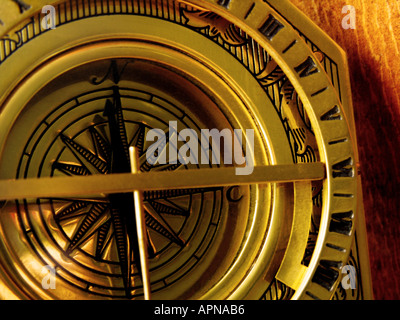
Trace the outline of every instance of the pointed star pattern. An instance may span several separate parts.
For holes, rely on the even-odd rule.
[[[128,226],[129,222],[127,217],[134,217],[134,207],[129,194],[118,194],[96,199],[52,199],[64,204],[55,213],[55,221],[62,227],[72,221],[76,221],[76,226],[68,235],[68,243],[65,251],[67,255],[71,255],[76,250],[81,250],[90,240],[94,245],[90,253],[97,261],[110,261],[106,254],[114,243],[123,280],[126,296],[130,296],[132,276],[135,265],[135,253],[132,245],[135,234],[130,234],[134,228]],[[136,123],[136,128],[129,138],[127,135],[121,106],[107,99],[104,115],[109,119],[100,125],[93,124],[87,129],[91,142],[85,145],[64,134],[60,133],[59,138],[76,160],[70,161],[56,160],[53,164],[53,171],[70,176],[80,176],[96,174],[108,174],[128,171],[126,151],[130,146],[136,147],[140,158],[140,171],[145,172],[153,170],[163,171],[185,169],[181,164],[150,165],[146,158],[145,140],[146,126],[141,123]],[[216,190],[221,188],[195,188],[193,189],[180,189],[156,191],[144,191],[143,196],[145,217],[148,239],[148,254],[150,259],[157,255],[157,249],[152,240],[152,235],[156,234],[169,243],[183,248],[187,243],[168,222],[168,217],[179,217],[184,220],[190,216],[190,196]],[[99,130],[107,126],[110,137],[105,133],[107,130]],[[183,206],[185,196],[189,205]],[[168,147],[168,140],[164,147]],[[115,159],[120,156],[119,162]],[[179,198],[181,201],[173,201]]]

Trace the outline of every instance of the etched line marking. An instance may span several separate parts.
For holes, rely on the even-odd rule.
[[[282,53],[284,54],[290,50],[297,42],[297,40],[294,40],[294,41],[290,43],[288,47],[283,50]]]
[[[255,3],[253,3],[249,9],[244,17],[244,19],[247,19],[251,13],[254,9],[255,7]]]

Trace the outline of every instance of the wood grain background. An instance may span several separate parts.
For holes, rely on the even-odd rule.
[[[347,52],[349,61],[353,95],[354,108],[363,181],[364,200],[374,295],[375,299],[400,299],[400,170],[398,162],[400,157],[400,0],[337,0],[333,1],[321,0],[290,0],[318,25]],[[342,8],[346,5],[353,5],[356,10],[356,29],[342,29],[342,20],[346,14],[342,14]]]

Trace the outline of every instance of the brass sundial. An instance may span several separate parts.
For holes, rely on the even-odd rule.
[[[7,0],[0,3],[0,94],[0,296],[4,299],[352,299],[371,298],[356,141],[345,55],[335,44],[286,0],[140,0]],[[214,161],[213,155],[223,153],[223,147],[209,142],[200,148],[210,156],[201,162],[199,153],[189,161],[187,154],[179,161],[171,156],[187,142],[182,132],[192,132],[200,142],[204,129],[244,133],[241,154],[246,161],[243,166]],[[156,129],[167,137],[154,156],[167,155],[168,163],[153,163],[148,156],[154,145],[147,137]],[[344,288],[341,283],[346,265],[356,269],[356,287]],[[55,270],[56,288],[44,288],[42,282],[46,265]],[[44,22],[43,6],[54,6],[53,28]],[[251,168],[248,174],[238,174],[237,168]]]

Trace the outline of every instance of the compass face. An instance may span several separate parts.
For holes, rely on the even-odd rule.
[[[145,139],[149,129],[169,127],[162,119],[176,119],[183,127],[196,126],[195,122],[182,110],[162,98],[151,93],[116,86],[97,88],[102,85],[93,78],[94,90],[82,93],[59,104],[53,98],[45,110],[51,110],[48,115],[41,114],[42,119],[29,138],[17,169],[17,179],[34,174],[42,176],[109,174],[123,172],[123,162],[115,165],[115,156],[119,151],[115,146],[119,139],[121,147],[134,146],[138,148],[141,159],[140,171],[144,172],[155,170],[183,170],[189,166],[180,164],[150,165],[145,157],[149,144]],[[111,297],[130,295],[131,291],[124,290],[129,284],[130,290],[135,291],[142,287],[135,280],[131,283],[125,278],[138,276],[134,261],[123,261],[128,249],[125,242],[119,242],[119,237],[126,237],[125,230],[115,223],[116,219],[123,219],[123,214],[134,215],[129,195],[101,195],[96,200],[90,197],[75,199],[37,199],[36,205],[17,203],[18,217],[22,224],[27,221],[24,229],[26,238],[34,237],[40,246],[45,241],[51,241],[53,249],[58,251],[62,259],[58,260],[51,254],[47,244],[42,260],[51,259],[57,267],[57,271],[61,278],[72,285],[100,296]],[[171,286],[197,265],[204,253],[202,248],[214,244],[216,227],[221,220],[221,214],[229,208],[223,203],[223,187],[172,190],[153,192],[149,191],[144,193],[145,219],[149,234],[149,250],[154,291]],[[117,120],[118,110],[107,110],[108,102],[115,99],[116,94],[120,96],[124,108],[120,110],[123,117]],[[68,78],[74,83],[81,82],[68,74],[57,80],[64,85],[56,92],[59,98],[69,95],[63,89]],[[112,60],[110,67],[122,66],[128,74],[133,71],[127,67],[131,61],[120,61]],[[46,232],[40,236],[35,230],[39,225]],[[79,76],[89,70],[74,70]],[[187,241],[191,243],[191,250],[185,249]],[[174,264],[169,273],[165,266]],[[50,226],[42,225],[40,220],[48,222]],[[38,250],[35,243],[31,242],[32,249]],[[66,127],[60,128],[61,122]]]
[[[204,125],[196,107],[206,103],[222,126],[233,126],[212,101],[197,88],[177,74],[144,60],[126,59],[106,59],[75,68],[51,81],[27,103],[25,110],[10,130],[9,138],[26,136],[20,159],[7,167],[16,173],[15,178],[77,176],[130,172],[129,159],[126,152],[129,146],[135,146],[139,150],[140,172],[169,171],[218,167],[212,163],[213,145],[201,146],[210,152],[210,164],[184,164],[180,161],[170,161],[166,164],[150,164],[146,153],[153,143],[145,140],[150,130],[160,127],[167,135],[172,121],[176,123],[177,144],[167,140],[161,150],[180,149],[184,143],[178,128],[189,128],[201,136]],[[16,212],[18,232],[22,233],[24,243],[20,249],[32,251],[32,258],[55,268],[59,282],[63,282],[77,299],[90,292],[92,298],[137,298],[143,295],[139,269],[129,246],[129,231],[124,226],[134,214],[131,193],[67,198],[52,198],[18,201],[8,209]],[[213,272],[215,276],[222,276],[232,262],[233,256],[240,247],[240,240],[248,226],[238,228],[239,223],[246,225],[249,215],[251,197],[248,186],[232,186],[151,191],[143,193],[145,220],[147,230],[152,292],[157,296],[172,298],[171,291],[178,292],[176,298],[191,297],[193,293],[191,288],[204,278],[204,271]],[[187,92],[171,95],[171,89],[179,84],[188,86]],[[228,242],[233,251],[230,255],[216,253]],[[166,77],[172,77],[166,89]],[[195,294],[206,290],[207,286]]]
[[[354,234],[354,219],[357,214],[356,156],[342,101],[347,99],[337,87],[338,75],[330,57],[316,46],[308,46],[303,37],[267,1],[83,1],[79,4],[71,0],[51,1],[55,12],[53,29],[42,23],[42,1],[8,1],[23,14],[12,23],[5,19],[8,35],[3,37],[0,70],[9,76],[0,85],[0,179],[15,180],[118,175],[132,172],[128,148],[135,147],[138,154],[140,175],[170,173],[214,172],[234,166],[226,160],[225,146],[208,140],[206,145],[200,143],[205,130],[253,132],[252,137],[244,135],[241,153],[257,167],[288,165],[292,168],[305,163],[325,166],[325,175],[309,179],[302,170],[288,182],[243,183],[198,185],[191,180],[191,187],[165,188],[141,190],[145,241],[137,240],[136,204],[131,192],[103,192],[64,196],[39,195],[1,202],[1,278],[7,288],[3,298],[56,299],[143,299],[146,285],[143,274],[149,272],[151,296],[156,299],[327,299],[335,296],[342,268],[349,259],[356,268],[358,261],[351,253]],[[155,156],[165,155],[166,163],[152,163],[147,156],[155,142],[148,137],[155,128],[166,135]],[[199,149],[195,156],[179,153],[187,143],[189,128]],[[56,286],[50,289],[42,284],[46,267],[54,271]],[[148,271],[141,267],[143,249],[148,257]],[[224,154],[219,163],[213,161],[215,154]],[[201,152],[208,154],[207,161],[202,161]],[[359,287],[351,289],[358,295]]]

